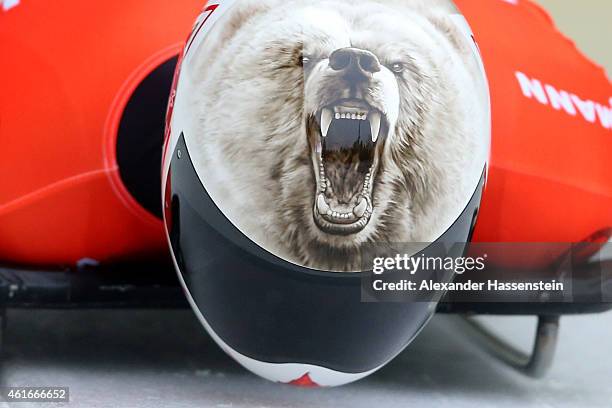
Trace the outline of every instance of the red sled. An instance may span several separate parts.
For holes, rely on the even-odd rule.
[[[160,0],[108,2],[94,10],[89,3],[76,0],[59,0],[52,2],[23,1],[0,13],[0,48],[4,57],[0,69],[0,138],[4,160],[0,161],[0,286],[0,307],[187,307],[170,262],[161,217],[160,169],[166,108],[178,55],[203,4],[198,0],[175,3]],[[476,303],[447,301],[439,304],[441,313],[535,314],[541,317],[533,359],[516,359],[508,351],[501,357],[537,376],[549,365],[560,314],[601,312],[612,307],[611,263],[599,255],[612,235],[612,86],[604,70],[585,57],[572,42],[560,34],[544,10],[529,2],[455,0],[472,27],[488,73],[492,102],[493,138],[488,179],[473,239],[477,243],[516,243],[515,250],[491,250],[487,273],[502,277],[548,270],[553,277],[568,259],[582,287],[580,299],[566,303]]]

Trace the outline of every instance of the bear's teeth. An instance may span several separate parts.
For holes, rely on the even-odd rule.
[[[377,112],[372,112],[369,121],[370,121],[371,131],[372,142],[376,143],[377,140],[379,136],[381,120],[381,115]]]
[[[364,197],[360,202],[353,210],[354,215],[358,218],[361,218],[365,213],[367,209],[367,205],[368,205],[367,201]]]
[[[325,199],[323,194],[319,194],[318,198],[317,199],[317,208],[320,214],[327,214],[331,210]]]
[[[326,137],[328,133],[331,123],[333,119],[333,112],[329,109],[325,108],[322,110],[321,119],[321,133],[323,137]]]

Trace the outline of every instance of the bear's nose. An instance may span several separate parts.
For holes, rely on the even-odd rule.
[[[377,57],[369,51],[356,48],[349,47],[336,50],[330,55],[329,64],[332,69],[340,72],[348,77],[352,77],[355,79],[365,79],[371,77],[371,75],[381,70],[381,66]]]

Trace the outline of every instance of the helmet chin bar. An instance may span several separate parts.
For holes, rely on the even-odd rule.
[[[284,363],[278,364],[261,361],[251,358],[240,353],[223,341],[206,320],[204,316],[197,306],[181,274],[179,274],[179,281],[184,291],[188,301],[199,320],[213,339],[221,349],[245,368],[250,371],[270,381],[305,387],[330,387],[344,385],[366,377],[384,366],[382,365],[374,369],[361,373],[346,373],[311,364],[289,363]],[[178,265],[173,253],[172,256],[173,262],[178,271]]]

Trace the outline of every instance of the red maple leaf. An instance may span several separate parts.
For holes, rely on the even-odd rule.
[[[288,384],[300,387],[310,388],[315,387],[319,387],[320,385],[313,381],[310,377],[309,373],[305,373],[305,374],[298,378],[287,383]]]

